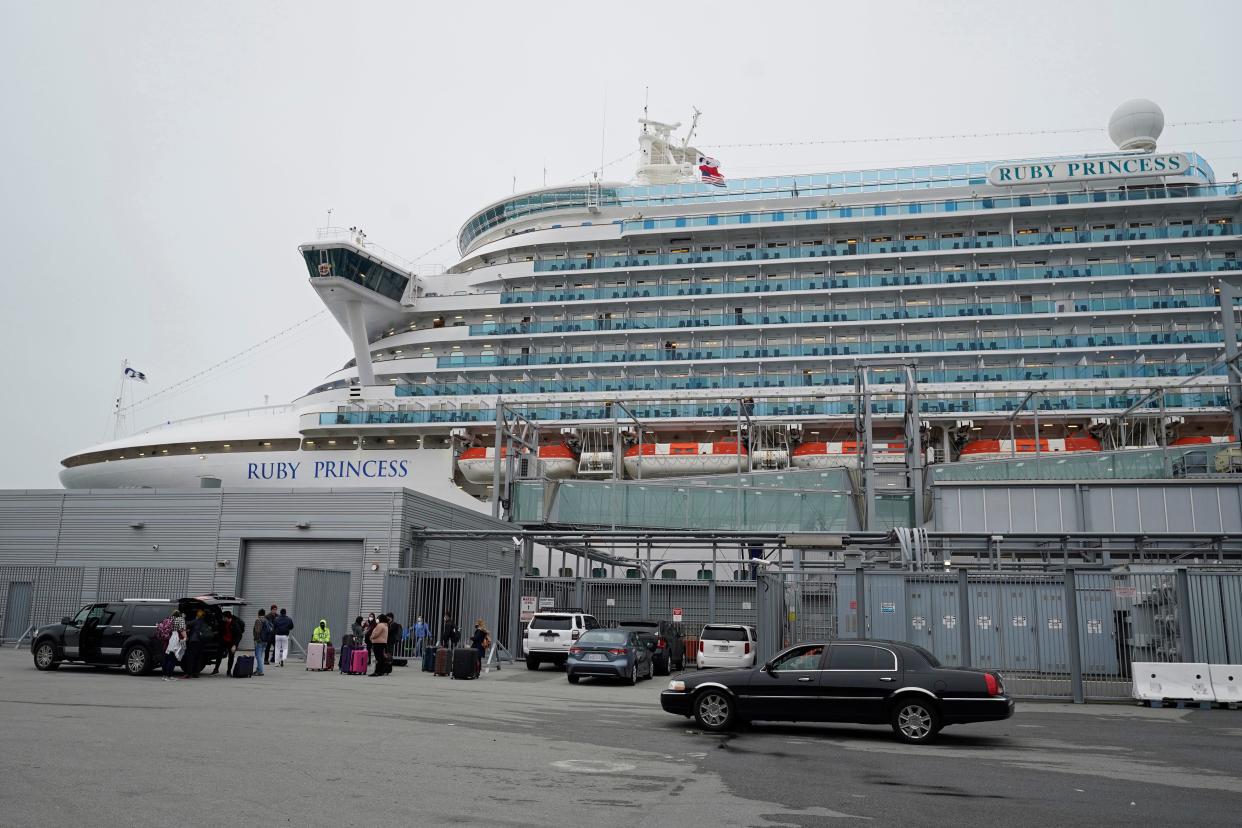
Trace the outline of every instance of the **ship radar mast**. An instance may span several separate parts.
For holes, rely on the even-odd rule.
[[[644,116],[638,120],[642,128],[639,137],[639,155],[636,173],[636,182],[647,184],[686,183],[699,181],[698,164],[701,152],[689,143],[693,137],[701,112],[695,108],[689,130],[684,138],[679,141],[672,134],[683,125],[679,122],[667,123],[648,118],[644,109]]]

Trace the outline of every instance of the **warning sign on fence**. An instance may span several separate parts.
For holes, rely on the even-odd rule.
[[[1114,593],[1117,599],[1135,599],[1137,595],[1137,589],[1132,586],[1119,586],[1114,588]]]
[[[551,609],[555,607],[556,603],[555,598],[549,597],[540,597],[538,605],[540,609]]]
[[[683,612],[682,608],[672,608],[672,619],[674,623],[683,623]]]
[[[951,629],[956,627],[957,618],[953,615],[945,615],[942,619],[942,623],[945,628]]]
[[[1096,619],[1089,619],[1086,626],[1088,634],[1103,634],[1103,624],[1102,620]]]
[[[1050,617],[1047,622],[1048,630],[1059,630],[1063,629],[1063,624],[1061,618],[1054,618]]]
[[[910,620],[914,629],[923,630],[926,626],[926,618],[922,616],[915,616]]]
[[[881,603],[881,612],[889,614],[895,613],[896,609],[895,603],[887,602]]]
[[[1027,627],[1027,616],[1014,616],[1012,619],[1012,627]]]
[[[536,596],[520,596],[520,620],[525,621],[530,621],[536,612],[538,600]]]
[[[976,623],[979,629],[988,629],[991,625],[991,618],[987,616],[977,616]]]

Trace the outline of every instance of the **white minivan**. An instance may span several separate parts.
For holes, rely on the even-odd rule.
[[[738,624],[708,624],[703,627],[699,640],[696,664],[699,669],[711,667],[742,668],[753,667],[756,663],[756,641],[754,629],[750,626]]]

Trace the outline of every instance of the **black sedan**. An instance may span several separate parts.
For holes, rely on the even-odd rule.
[[[780,653],[761,667],[676,676],[660,697],[664,711],[695,718],[702,729],[713,732],[729,730],[740,722],[751,720],[890,724],[899,739],[912,743],[930,742],[945,725],[1006,719],[1013,715],[1014,701],[1006,695],[999,673],[944,667],[927,650],[905,643],[869,639],[799,644]]]

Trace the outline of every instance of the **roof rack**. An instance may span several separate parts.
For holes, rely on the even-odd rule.
[[[161,604],[168,604],[172,603],[172,599],[158,598],[124,598],[121,603],[138,603]]]

